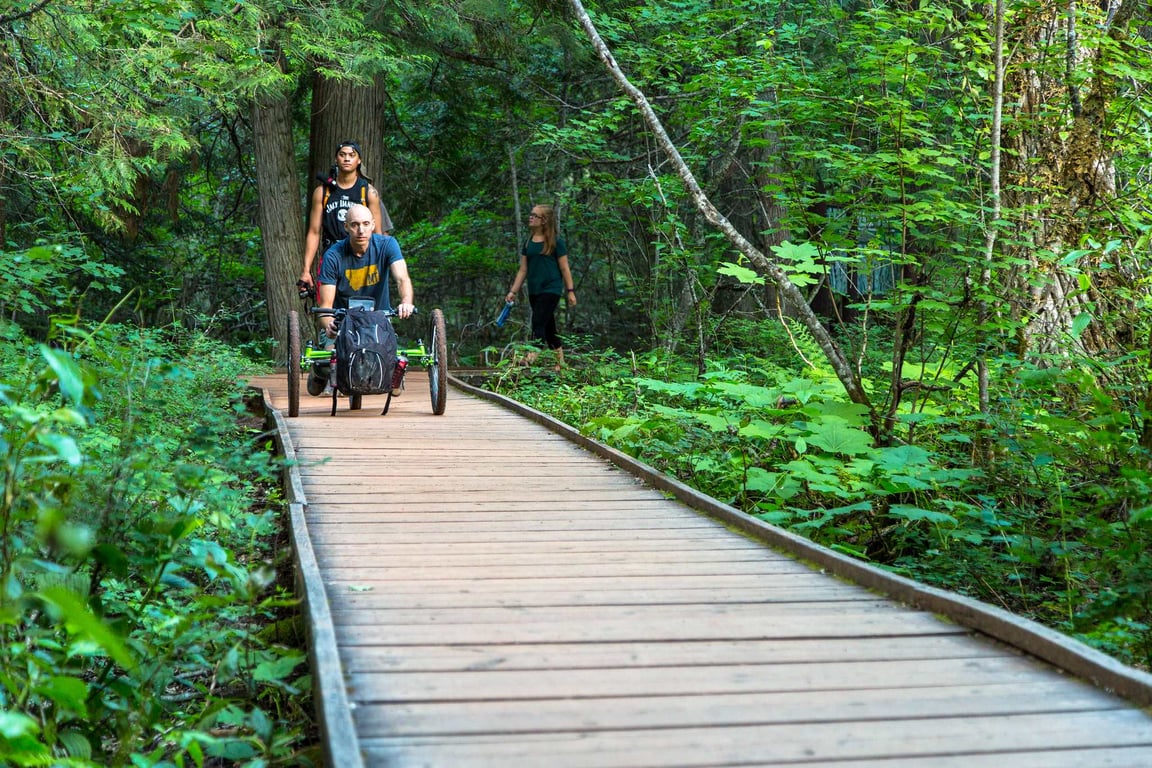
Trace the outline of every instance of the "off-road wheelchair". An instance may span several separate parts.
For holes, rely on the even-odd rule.
[[[306,391],[313,396],[321,396],[327,388],[332,394],[332,415],[336,414],[338,397],[345,396],[350,410],[361,410],[363,403],[363,394],[341,390],[336,374],[338,362],[335,348],[327,349],[327,340],[318,336],[303,346],[299,312],[293,310],[288,313],[289,348],[288,353],[288,416],[299,416],[301,381],[306,374]],[[441,309],[431,310],[427,344],[421,337],[411,346],[397,345],[396,376],[392,380],[382,414],[387,414],[392,400],[404,387],[404,379],[409,363],[421,366],[427,371],[432,408],[434,415],[443,415],[446,405],[447,381],[447,346],[445,320]],[[351,298],[348,308],[335,309],[315,307],[308,307],[309,314],[331,316],[340,324],[349,310],[373,309],[372,299]],[[388,308],[382,312],[390,318],[399,316],[395,310]],[[307,301],[312,295],[301,288],[301,298]]]

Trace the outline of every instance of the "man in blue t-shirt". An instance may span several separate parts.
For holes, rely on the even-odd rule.
[[[408,318],[413,312],[413,288],[399,245],[394,237],[374,233],[375,222],[372,213],[365,205],[353,204],[348,210],[345,222],[348,237],[334,244],[325,252],[321,266],[317,304],[320,308],[347,308],[349,297],[358,296],[372,297],[377,309],[391,309],[388,274],[395,280],[401,301],[395,308],[400,318]],[[332,316],[322,316],[321,321],[329,338],[335,338]]]

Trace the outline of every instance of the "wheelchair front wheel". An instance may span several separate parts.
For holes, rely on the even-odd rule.
[[[442,310],[438,308],[433,310],[431,314],[430,345],[431,361],[427,370],[432,408],[434,415],[441,415],[445,412],[447,388],[447,356],[446,325]]]
[[[297,417],[299,413],[301,372],[301,341],[299,320],[297,311],[291,310],[288,315],[288,417]]]
[[[306,387],[310,396],[317,397],[323,394],[325,388],[329,380],[327,376],[320,376],[313,370],[307,374],[307,383]]]

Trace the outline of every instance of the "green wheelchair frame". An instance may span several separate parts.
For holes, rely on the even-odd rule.
[[[335,351],[309,341],[306,347],[301,348],[300,314],[293,310],[288,313],[289,346],[288,363],[288,416],[295,417],[299,416],[300,387],[301,377],[307,372],[307,391],[314,396],[321,394],[325,386],[331,384],[334,388]],[[397,348],[397,357],[405,366],[414,363],[425,368],[428,374],[432,410],[435,415],[442,415],[446,407],[447,377],[447,347],[445,319],[442,311],[438,307],[431,312],[428,343],[419,337],[414,346]],[[348,398],[349,410],[360,410],[362,406],[362,395],[352,393]],[[307,310],[312,314],[325,314],[339,316],[345,311],[311,307]],[[389,393],[383,413],[387,413],[394,393]],[[301,290],[301,298],[307,300],[312,295]],[[391,317],[398,316],[394,310],[384,310]],[[333,416],[336,409],[336,393],[333,397]]]

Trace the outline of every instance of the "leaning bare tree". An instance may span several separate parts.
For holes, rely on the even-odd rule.
[[[729,222],[710,201],[669,136],[645,95],[632,84],[616,62],[612,53],[602,39],[580,0],[569,0],[569,4],[592,43],[599,57],[615,81],[636,106],[661,149],[672,163],[695,205],[707,221],[723,234],[732,245],[755,265],[759,272],[772,282],[784,302],[789,306],[819,345],[851,400],[868,408],[874,436],[879,437],[883,429],[880,414],[871,402],[851,362],[809,305],[803,295],[780,267],[757,248]]]

